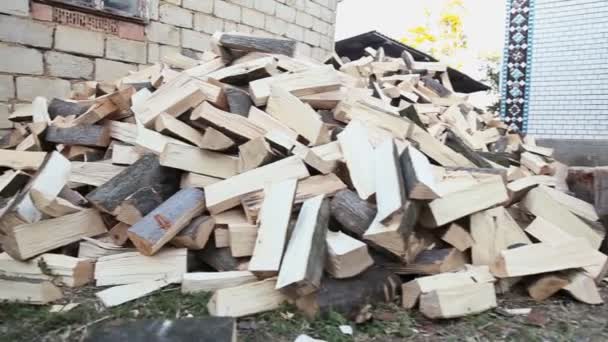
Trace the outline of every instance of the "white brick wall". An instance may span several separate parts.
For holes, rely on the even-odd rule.
[[[578,139],[593,140],[608,139],[608,0],[536,0],[536,4],[533,41],[533,52],[528,125],[528,133],[540,138],[555,139]]]

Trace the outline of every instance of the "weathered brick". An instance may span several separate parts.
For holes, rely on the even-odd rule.
[[[288,23],[280,19],[276,18],[272,16],[266,16],[266,24],[265,29],[270,32],[279,35],[285,35],[287,31],[288,27]]]
[[[13,127],[13,124],[8,118],[10,115],[12,107],[10,104],[4,103],[0,103],[0,129],[9,129]]]
[[[170,54],[175,54],[181,52],[179,47],[165,45],[161,45],[150,43],[148,46],[148,63],[154,63],[162,61],[161,57]]]
[[[0,0],[0,13],[5,13],[14,15],[25,16],[29,15],[29,0]]]
[[[326,22],[331,23],[335,23],[336,11],[334,10],[323,7],[321,7],[321,13],[320,18]]]
[[[212,0],[183,0],[183,7],[186,8],[193,10],[197,12],[207,13],[208,14],[213,13],[213,5],[214,1]]]
[[[293,8],[285,5],[279,4],[277,4],[276,11],[276,16],[281,19],[286,21],[292,23],[295,21],[296,17],[296,10]]]
[[[121,38],[140,41],[145,41],[145,26],[143,25],[122,21],[118,25],[118,36]]]
[[[275,14],[276,6],[276,2],[273,0],[254,0],[254,8],[264,13],[269,15],[273,15]]]
[[[194,18],[194,26],[195,30],[211,34],[213,34],[216,32],[224,30],[224,20],[205,14],[201,13],[197,13]]]
[[[4,15],[0,15],[0,41],[11,42],[38,47],[51,48],[53,41],[52,36],[53,32],[53,28],[44,24],[39,23],[28,19],[24,19],[12,16]]]
[[[74,28],[66,26],[57,26],[55,34],[55,49],[68,52],[72,52],[94,56],[103,56],[104,52],[104,36],[102,33]]]
[[[43,66],[43,56],[38,50],[17,46],[11,46],[0,43],[0,72],[4,72],[18,74],[42,75],[44,71]]]
[[[254,0],[229,0],[229,2],[233,3],[239,6],[244,7],[250,8],[254,8]]]
[[[159,13],[160,21],[168,24],[180,27],[191,28],[193,27],[193,13],[190,11],[177,6],[172,5],[168,4],[164,4],[160,6]]]
[[[306,30],[304,33],[304,42],[314,46],[319,46],[320,44],[320,34],[311,30]]]
[[[215,16],[225,19],[230,20],[237,22],[241,22],[241,7],[221,0],[215,0],[214,11]]]
[[[15,98],[15,93],[14,80],[12,76],[8,75],[0,75],[0,101],[7,101],[11,99]]]
[[[46,97],[47,99],[58,98],[65,98],[69,96],[71,89],[70,82],[66,80],[35,77],[24,76],[16,78],[17,96],[18,99],[24,101],[32,101],[35,97],[40,96]]]
[[[150,19],[155,21],[159,20],[159,4],[160,0],[149,0],[149,4],[148,5],[149,9],[149,13]]]
[[[31,6],[31,17],[34,19],[42,21],[53,21],[53,10],[51,6],[39,3],[32,3]]]
[[[182,5],[182,0],[164,0],[164,1],[175,5],[180,6]]]
[[[330,36],[322,35],[321,38],[320,43],[320,47],[326,50],[333,51],[334,49],[334,45],[333,40]]]
[[[316,3],[315,3],[311,1],[306,1],[306,12],[315,17],[321,17],[322,7]]]
[[[264,28],[265,24],[265,16],[263,13],[253,10],[245,8],[243,8],[243,18],[242,22],[245,24],[258,28]]]
[[[296,56],[299,56],[310,57],[312,53],[312,48],[308,45],[304,43],[300,42],[298,42],[296,46]]]
[[[53,51],[49,51],[45,53],[45,59],[49,75],[52,76],[65,78],[92,79],[94,66],[93,61],[90,59]]]
[[[112,82],[117,80],[128,75],[129,71],[136,71],[137,67],[136,65],[119,62],[103,59],[95,59],[95,79],[99,81],[108,81]]]
[[[237,27],[237,32],[248,34],[249,34],[253,32],[253,28],[249,26],[242,24],[238,24]]]
[[[318,32],[323,35],[329,34],[328,33],[330,27],[331,26],[322,20],[318,19],[315,18],[314,20],[312,29],[317,32]]]
[[[296,24],[305,28],[312,28],[314,22],[314,18],[310,15],[304,12],[298,11],[297,13],[296,20]]]
[[[294,8],[298,10],[305,10],[306,8],[306,2],[310,0],[286,0],[286,5],[287,5]]]
[[[106,41],[106,57],[110,59],[114,59],[128,62],[141,63],[146,63],[147,59],[146,48],[146,43],[118,38],[109,36]]]
[[[298,41],[302,41],[304,38],[304,29],[301,27],[297,25],[293,24],[289,24],[287,29],[286,36],[293,39]]]
[[[159,43],[164,44],[178,46],[180,45],[180,34],[179,29],[173,26],[156,22],[151,22],[146,28],[147,37],[150,41]]]
[[[237,30],[237,24],[233,22],[229,21],[225,21],[227,22],[224,22],[224,31],[227,32],[233,32]]]
[[[194,31],[190,30],[182,29],[182,47],[191,49],[199,51],[205,51],[210,48],[210,44],[211,36],[207,34]]]
[[[312,53],[311,57],[316,60],[319,61],[320,61],[326,58],[329,52],[322,49],[318,47],[313,47],[312,49]]]
[[[330,7],[330,0],[312,0],[315,2],[320,5],[325,7],[328,8]]]

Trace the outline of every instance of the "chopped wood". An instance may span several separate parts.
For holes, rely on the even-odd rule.
[[[593,204],[589,203],[560,191],[547,187],[543,187],[543,190],[556,201],[573,213],[579,217],[583,218],[590,221],[599,221],[599,217]]]
[[[531,275],[584,267],[596,264],[597,260],[597,256],[594,250],[590,249],[586,239],[578,238],[559,243],[539,243],[502,251],[491,268],[494,275],[501,278]]]
[[[313,146],[324,144],[330,142],[330,134],[328,126],[323,122],[318,114],[308,105],[303,103],[286,89],[272,85],[271,92],[266,109],[267,112],[281,122],[295,131],[306,139]]]
[[[167,144],[160,156],[160,164],[163,166],[206,175],[224,179],[229,178],[238,174],[238,158],[229,156],[215,152],[207,151],[199,148],[180,145]]]
[[[3,249],[15,259],[24,260],[80,240],[83,237],[89,237],[99,235],[108,231],[96,209],[86,209],[79,212],[61,217],[41,221],[33,223],[17,225],[5,233],[7,234],[3,242]]]
[[[99,187],[110,181],[110,180],[123,172],[127,168],[115,165],[103,161],[101,162],[71,162],[71,173],[69,176],[69,181],[78,184],[92,185],[93,186]]]
[[[217,39],[221,45],[227,48],[250,52],[263,52],[280,54],[292,57],[295,53],[296,41],[290,39],[272,38],[262,37],[243,34],[229,33],[220,33],[217,37]]]
[[[457,249],[462,252],[463,252],[472,247],[475,243],[470,233],[458,223],[452,223],[446,230],[445,232],[441,234],[441,239]]]
[[[145,187],[138,190],[127,198],[114,210],[115,218],[120,221],[130,225],[134,225],[146,215],[160,205],[163,201],[163,197],[158,191],[151,187]]]
[[[195,217],[201,214],[205,208],[205,199],[203,191],[195,188],[187,188],[179,191],[132,226],[128,231],[129,238],[140,252],[145,255],[152,255],[159,251],[164,245],[172,239]]]
[[[236,145],[235,141],[216,129],[212,127],[207,127],[203,136],[202,142],[202,148],[213,151],[228,151],[233,149]]]
[[[425,156],[412,146],[408,146],[402,154],[400,159],[401,165],[404,175],[405,184],[407,188],[407,195],[409,199],[428,200],[432,200],[439,197],[436,190],[435,180],[432,174],[431,164]]]
[[[354,187],[361,198],[366,200],[375,193],[374,154],[373,148],[368,138],[368,134],[364,124],[358,121],[352,121],[338,136],[338,140],[346,162],[349,171],[349,175]]]
[[[24,172],[20,171],[8,170],[3,173],[0,177],[0,197],[8,198],[13,196],[19,192],[30,180],[30,175]]]
[[[248,171],[267,164],[277,157],[266,140],[262,137],[258,137],[244,144],[239,146],[239,171],[240,173]]]
[[[397,160],[397,151],[394,143],[392,139],[385,141],[375,148],[374,155],[374,162],[375,168],[374,172],[377,209],[378,210],[376,220],[382,223],[386,223],[390,221],[393,216],[401,213],[405,204],[406,198],[404,186],[404,181],[400,164]]]
[[[107,126],[95,125],[80,125],[67,128],[61,128],[53,126],[49,126],[46,131],[45,137],[46,141],[63,144],[72,145],[79,145],[99,147],[107,147],[110,142],[110,132]]]
[[[255,245],[248,269],[257,275],[264,278],[275,276],[278,274],[287,240],[288,230],[297,183],[297,179],[289,179],[284,181],[271,184],[265,187],[262,207],[260,211],[260,226],[257,232]],[[230,244],[232,247],[232,233],[230,236]]]
[[[203,188],[214,183],[217,183],[223,179],[194,173],[184,173],[181,178],[180,187],[185,188],[192,187]]]
[[[362,238],[366,230],[369,228],[377,214],[377,209],[373,205],[366,201],[361,199],[353,190],[345,189],[337,192],[333,199],[331,201],[331,210],[332,218],[336,220],[341,226],[344,231],[357,238]]]
[[[187,272],[187,249],[165,249],[151,257],[142,255],[137,252],[130,252],[100,257],[97,261],[95,268],[95,278],[97,286],[104,286],[130,284],[154,280],[180,278]]]
[[[184,274],[181,284],[181,293],[189,293],[208,292],[235,287],[241,285],[255,282],[258,280],[254,274],[248,271],[231,271],[227,272],[206,272],[188,273]]]
[[[46,280],[10,280],[0,278],[0,300],[4,301],[20,303],[25,303],[35,305],[45,305],[63,298],[63,294],[60,288],[56,286],[51,282]]]
[[[544,274],[546,275],[541,275],[531,281],[531,282],[527,287],[527,291],[531,298],[538,302],[544,301],[562,289],[570,283],[566,277],[555,274]]]
[[[569,282],[563,289],[567,292],[574,298],[579,301],[584,303],[593,305],[602,304],[603,300],[598,289],[594,280],[590,277],[582,272],[578,271],[571,271],[568,276]]]
[[[89,260],[77,258],[59,254],[44,254],[38,257],[28,261],[19,261],[12,258],[5,252],[0,255],[0,275],[5,277],[34,280],[48,280],[60,285],[71,287],[79,287],[87,284],[93,280],[93,263]]]
[[[203,134],[181,121],[170,115],[162,113],[156,118],[155,125],[155,130],[163,134],[192,144],[201,148],[204,148],[203,141]]]
[[[205,191],[208,209],[211,214],[217,214],[239,205],[241,197],[248,193],[262,189],[267,182],[272,181],[276,182],[287,179],[294,178],[300,179],[308,177],[310,174],[301,160],[296,157],[290,157],[280,161],[249,171],[242,173],[227,180],[212,184],[205,187]]]
[[[322,194],[304,202],[288,244],[277,280],[277,288],[300,296],[312,293],[319,288],[325,260],[326,247],[325,240],[329,219],[329,202]]]
[[[423,315],[431,319],[443,319],[461,317],[482,312],[493,308],[497,306],[497,301],[493,283],[479,283],[477,284],[470,284],[458,287],[453,287],[446,289],[435,290],[420,296],[420,310]]]
[[[298,137],[298,133],[293,130],[283,123],[272,116],[261,110],[253,106],[249,109],[248,120],[267,132],[275,131],[279,131],[291,138],[291,139],[296,140]]]
[[[200,251],[196,254],[197,258],[212,268],[219,272],[228,271],[233,271],[239,269],[239,260],[233,257],[229,247],[221,248],[216,246],[215,242],[212,238],[207,244],[204,249]]]
[[[258,227],[254,225],[245,224],[247,225],[229,225],[228,228],[230,244],[230,249],[232,256],[236,258],[241,257],[248,257],[253,255],[257,237],[258,233]]]
[[[0,152],[0,167],[6,167],[17,170],[38,170],[43,163],[46,157],[47,153],[45,152],[33,152],[17,151],[1,149]]]
[[[366,244],[347,235],[341,232],[336,232],[328,231],[326,239],[327,247],[328,251],[325,269],[333,278],[340,279],[353,277],[363,272],[374,264],[374,262],[370,255]]]
[[[215,246],[218,248],[229,247],[230,245],[230,237],[229,232],[227,228],[215,228],[214,232]],[[254,254],[255,256],[255,252],[254,250]]]
[[[261,281],[240,285],[239,286],[217,290],[213,295],[207,306],[208,310],[211,316],[234,317],[242,317],[276,309],[282,304],[287,301],[287,297],[279,291],[275,289],[277,281],[275,277]],[[255,300],[250,299],[255,298]]]
[[[127,224],[128,223],[119,222],[109,230],[109,234],[111,237],[115,245],[120,246],[124,246],[128,241],[128,237],[127,232],[131,225]]]
[[[320,195],[324,195],[328,197],[332,197],[338,192],[347,188],[347,186],[341,181],[339,177],[334,174],[329,174],[327,175],[318,175],[302,179],[297,183],[296,196],[295,194],[294,204],[300,204],[310,198]],[[241,203],[245,211],[245,213],[249,221],[254,223],[258,221],[259,213],[265,199],[265,192],[260,190],[246,195],[241,198]]]
[[[398,215],[393,215],[389,220],[382,223],[378,214],[362,237],[367,241],[370,242],[375,246],[401,259],[407,263],[412,262],[419,251],[415,249],[411,251],[409,247],[410,237],[413,232],[419,213],[420,208],[419,204],[411,201],[407,201]]]
[[[127,248],[103,241],[90,238],[83,238],[83,241],[80,242],[78,248],[78,257],[81,258],[90,260],[95,261],[102,256],[106,256],[124,253],[127,252],[133,252],[136,250],[133,248]]]
[[[553,172],[553,170],[549,164],[540,156],[533,154],[529,152],[525,152],[521,154],[521,164],[530,170],[537,175],[551,175]]]
[[[92,105],[86,112],[79,116],[73,121],[73,125],[92,125],[98,122],[107,117],[113,115],[121,109],[109,99],[106,100]]]
[[[552,157],[553,155],[554,149],[552,148],[545,147],[534,145],[522,144],[521,147],[526,151],[539,155],[547,157]]]
[[[208,216],[201,216],[194,219],[169,242],[175,246],[189,249],[190,250],[199,250],[204,248],[215,226],[215,218]]]
[[[161,133],[141,127],[137,128],[137,137],[134,144],[138,147],[147,152],[155,154],[160,155],[168,144],[188,146],[192,145],[185,143],[180,140],[175,139],[161,134]]]
[[[224,83],[236,85],[246,85],[255,80],[271,76],[276,73],[276,60],[271,57],[265,57],[241,63],[233,64],[230,66],[207,74],[206,77]]]
[[[50,217],[59,217],[75,213],[85,209],[82,207],[76,206],[64,199],[59,197],[51,197],[35,189],[30,189],[30,195],[31,199],[35,207],[41,212],[46,215]]]
[[[208,102],[204,102],[195,109],[190,117],[191,120],[202,125],[209,125],[215,128],[232,139],[242,140],[248,140],[263,136],[266,132],[248,119],[236,114],[229,113],[215,107]]]
[[[161,289],[171,284],[172,282],[168,280],[163,279],[159,280],[151,280],[134,283],[112,287],[96,293],[96,297],[102,302],[105,307],[114,307],[142,297]]]
[[[451,272],[459,270],[469,263],[467,255],[454,248],[446,248],[442,249],[429,249],[421,251],[412,262],[404,266],[390,266],[389,269],[397,274],[404,275],[412,274],[425,275],[432,275],[447,272]]]

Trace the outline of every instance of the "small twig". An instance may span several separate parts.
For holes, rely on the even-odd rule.
[[[108,315],[91,322],[90,322],[75,329],[74,328],[74,332],[82,330],[87,328],[90,326],[100,322],[108,319],[112,317],[111,315]]]

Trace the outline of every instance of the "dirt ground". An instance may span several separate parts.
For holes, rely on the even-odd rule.
[[[239,319],[239,341],[281,341],[292,342],[300,333],[331,342],[338,341],[517,341],[608,341],[608,305],[591,306],[578,303],[565,295],[559,295],[539,304],[516,292],[499,298],[499,308],[482,314],[454,320],[438,321],[427,320],[414,310],[409,312],[393,304],[385,304],[373,309],[374,318],[365,324],[357,325],[350,323],[337,313],[325,318],[309,321],[298,314],[296,308],[285,306],[276,311]],[[191,295],[182,295],[177,288],[172,288],[148,297],[111,309],[106,309],[93,297],[94,289],[89,288],[67,295],[67,300],[81,303],[78,307],[66,313],[48,313],[49,306],[40,307],[5,303],[0,304],[0,341],[80,341],[97,324],[118,323],[122,321],[145,318],[164,318],[203,317],[207,315],[206,304],[209,298],[209,294]],[[504,308],[533,308],[532,314],[525,316],[512,316],[504,312]],[[354,336],[341,334],[338,326],[352,324]],[[608,301],[608,288],[603,286],[601,295]]]

